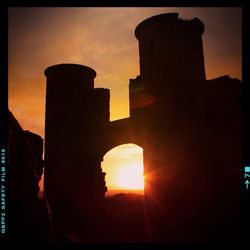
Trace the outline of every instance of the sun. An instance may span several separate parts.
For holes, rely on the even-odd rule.
[[[108,191],[120,190],[133,190],[144,191],[144,179],[143,172],[144,174],[143,159],[143,148],[140,147],[134,144],[124,144],[114,148],[107,153],[104,157],[104,161],[102,163],[102,169],[106,174],[105,178],[106,184]]]
[[[144,183],[143,170],[138,164],[134,164],[134,165],[125,166],[121,168],[117,174],[116,181],[118,186],[123,189],[144,190]]]

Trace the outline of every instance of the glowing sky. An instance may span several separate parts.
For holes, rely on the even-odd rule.
[[[242,15],[241,8],[9,8],[9,46],[8,50],[9,60],[9,107],[23,128],[39,134],[44,138],[45,98],[46,80],[43,73],[45,68],[52,65],[62,63],[76,63],[86,65],[96,70],[97,74],[95,81],[95,87],[105,87],[111,89],[111,120],[118,119],[129,116],[128,99],[128,87],[129,79],[139,75],[139,61],[138,44],[134,34],[135,27],[143,20],[153,15],[170,12],[179,12],[180,19],[199,17],[205,24],[205,31],[203,38],[206,72],[207,80],[227,73],[232,77],[241,79],[241,73]]]
[[[124,144],[126,145],[121,145],[112,149],[104,156],[104,160],[102,166],[103,171],[106,172],[106,183],[108,187],[112,187],[112,189],[128,189],[137,190],[144,189],[143,168],[143,149],[135,144]]]
[[[111,89],[111,120],[121,118],[129,115],[128,104],[128,86],[129,78],[135,78],[139,73],[139,66],[138,45],[133,31],[139,22],[152,15],[169,12],[179,12],[181,18],[189,18],[198,17],[205,23],[205,32],[203,36],[206,71],[208,79],[225,74],[241,79],[241,8],[9,8],[9,107],[23,127],[44,136],[45,85],[44,69],[51,65],[61,63],[78,63],[92,67],[98,72],[95,81],[97,87],[106,87]]]

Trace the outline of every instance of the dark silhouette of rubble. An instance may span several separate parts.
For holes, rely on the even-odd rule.
[[[9,239],[19,242],[42,241],[49,241],[51,238],[50,224],[48,211],[45,200],[41,200],[38,198],[39,186],[38,186],[43,170],[43,161],[42,157],[43,151],[43,139],[39,136],[29,131],[24,131],[11,112],[9,112],[8,129],[9,140],[8,141],[8,173],[9,177],[8,184],[8,202],[9,206],[8,213],[8,225]]]

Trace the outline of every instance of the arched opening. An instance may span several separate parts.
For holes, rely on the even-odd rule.
[[[143,158],[143,149],[135,144],[124,144],[116,147],[112,149],[106,153],[103,159],[102,165],[102,169],[106,174],[105,180],[106,184],[108,190],[106,194],[107,196],[116,194],[121,193],[135,193],[144,194]]]

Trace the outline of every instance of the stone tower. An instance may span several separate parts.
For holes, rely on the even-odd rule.
[[[239,229],[238,217],[239,205],[232,206],[222,190],[228,189],[238,205],[240,193],[240,105],[240,85],[239,81],[227,78],[210,81],[206,80],[203,54],[202,35],[204,31],[204,24],[197,18],[186,20],[179,19],[177,13],[169,13],[151,17],[140,23],[135,30],[135,35],[139,42],[140,74],[136,79],[131,79],[129,84],[130,102],[130,119],[140,146],[144,148],[145,196],[150,219],[153,241],[160,242],[170,241],[174,242],[185,241],[206,241],[209,233],[213,239],[222,241],[230,235],[231,239],[238,237]],[[231,219],[230,223],[235,226],[235,231],[222,227],[227,223],[225,218]],[[221,182],[218,175],[227,176],[228,184]],[[219,209],[222,203],[225,207],[224,212]],[[208,207],[214,212],[208,212]],[[220,92],[223,87],[224,93]],[[222,144],[226,140],[226,145]],[[220,234],[224,230],[225,234]]]
[[[170,120],[183,120],[183,116],[185,112],[189,112],[188,120],[190,117],[190,112],[194,106],[197,111],[196,104],[201,99],[197,99],[197,94],[201,92],[201,83],[205,81],[205,74],[203,50],[202,39],[202,35],[204,31],[204,24],[197,18],[190,20],[184,20],[178,19],[178,13],[170,13],[154,16],[149,18],[140,23],[136,28],[135,35],[139,43],[140,69],[140,76],[138,80],[141,82],[142,94],[148,97],[149,102],[153,100],[160,106],[164,105],[166,109],[162,112],[167,112]],[[136,97],[135,100],[130,99],[132,107],[139,105],[140,98]],[[131,110],[131,117],[135,113]],[[141,98],[147,102],[147,98]],[[131,90],[133,94],[133,88]],[[193,107],[191,105],[193,102]]]
[[[106,190],[104,178],[105,174],[102,172],[100,163],[102,159],[102,156],[97,148],[98,141],[103,141],[101,129],[109,123],[109,90],[105,89],[94,89],[94,80],[96,73],[93,69],[84,66],[72,64],[61,64],[49,67],[45,71],[45,75],[47,79],[46,110],[45,143],[45,188],[55,224],[59,229],[63,225],[67,226],[67,219],[72,220],[74,216],[78,219],[84,214],[86,215],[95,209],[92,207],[98,207],[98,202],[103,199]],[[62,219],[61,214],[63,214],[64,222],[60,222]]]

